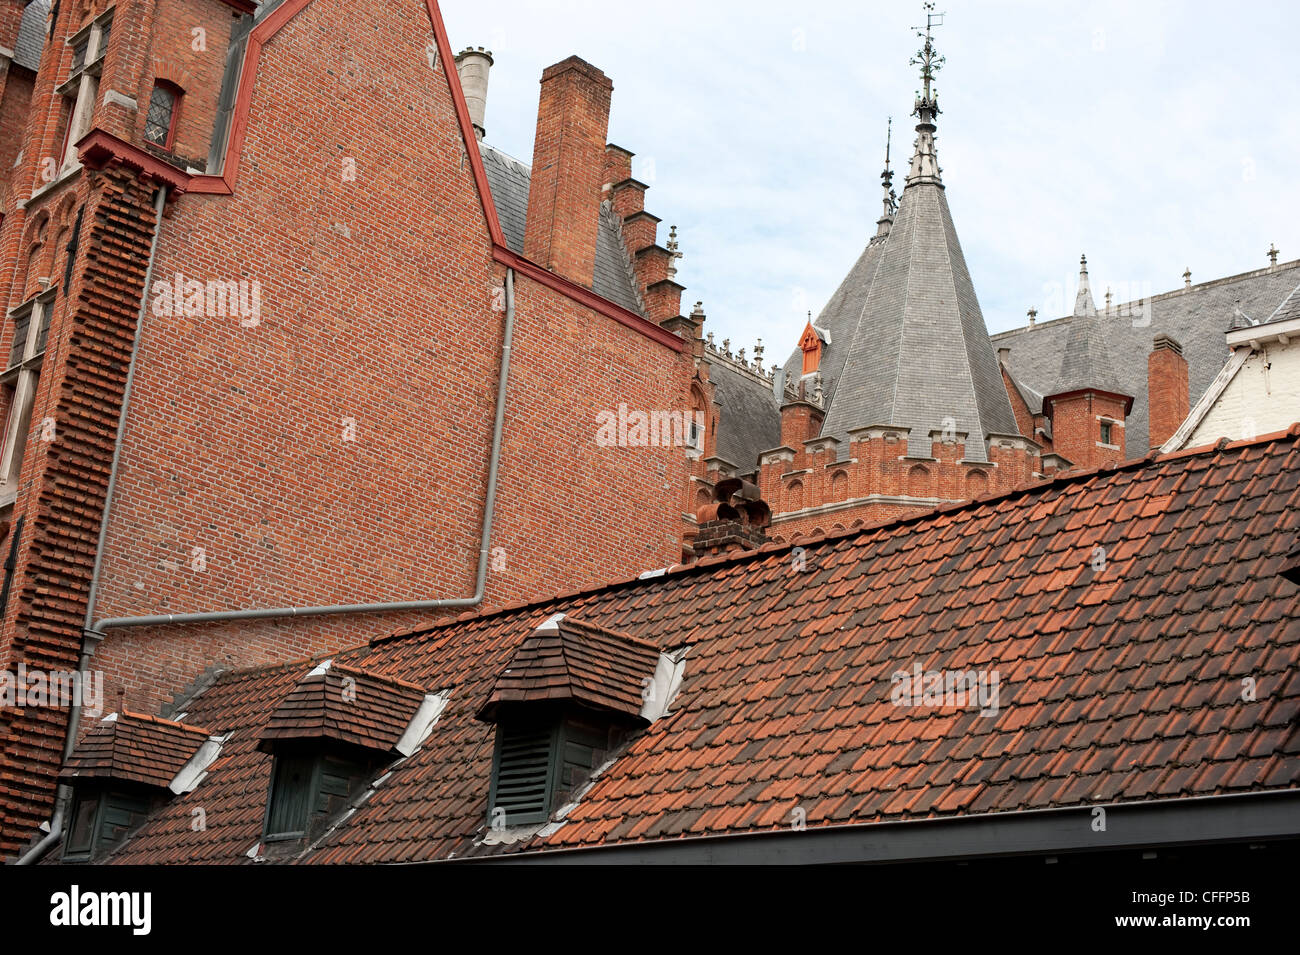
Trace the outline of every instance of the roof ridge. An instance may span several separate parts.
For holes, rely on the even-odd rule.
[[[1270,266],[1194,284],[1190,288],[1184,287],[1120,303],[1112,303],[1109,309],[1111,313],[1130,307],[1180,297],[1190,292],[1218,287],[1263,276],[1288,269],[1300,268],[1300,258],[1274,267]],[[994,339],[1026,331],[1031,328],[1037,329],[1076,318],[1071,314],[1036,322],[1032,325],[1025,324],[991,334],[989,338]],[[1101,310],[1102,317],[1107,314],[1105,310]]]
[[[370,669],[366,669],[351,663],[341,661],[334,663],[331,667],[331,671],[348,671],[372,679],[419,691],[422,695],[427,692],[426,688],[411,681],[405,680],[399,677]]]
[[[657,652],[659,648],[657,643],[648,639],[620,630],[589,622],[574,614],[566,614],[564,619],[558,622],[559,629],[563,630],[566,624],[582,629],[594,630],[619,639],[640,644]]]
[[[902,527],[943,516],[964,512],[1002,501],[1024,497],[1049,487],[1081,483],[1098,475],[1134,471],[1179,458],[1213,454],[1300,436],[1300,422],[1287,429],[1223,445],[1218,444],[1164,454],[1154,450],[1144,456],[1093,468],[1060,471],[1049,477],[1023,484],[1009,490],[987,494],[972,499],[859,526],[825,532],[819,535],[800,535],[797,540],[771,541],[753,550],[705,557],[691,564],[676,564],[666,568],[665,573],[649,580],[666,581],[670,576],[746,561],[796,547]],[[418,629],[411,628],[371,639],[367,645],[373,646],[408,637],[425,635],[457,625],[486,620],[535,608],[539,612],[550,606],[647,582],[638,576],[531,600],[519,601],[488,611],[468,611]]]
[[[209,731],[193,724],[186,724],[182,722],[129,709],[124,706],[117,711],[120,717],[177,727],[184,730],[207,735]]]

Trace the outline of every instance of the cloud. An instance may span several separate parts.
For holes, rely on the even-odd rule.
[[[1220,4],[1103,2],[1061,5],[951,2],[936,42],[948,61],[940,75],[939,153],[954,219],[990,332],[1023,324],[1026,309],[1072,294],[1080,252],[1088,253],[1094,292],[1100,301],[1107,284],[1147,283],[1158,292],[1180,287],[1186,266],[1199,282],[1263,266],[1270,242],[1288,259],[1300,256],[1300,202],[1291,168],[1300,149],[1299,86],[1288,41],[1300,27],[1300,13],[1280,2],[1253,8],[1250,17],[1227,16]],[[894,157],[904,168],[913,140],[909,113],[918,80],[909,60],[919,43],[909,28],[920,21],[919,5],[721,0],[654,7],[614,1],[447,3],[442,8],[454,46],[491,45],[495,54],[487,107],[488,141],[525,161],[531,156],[540,72],[575,52],[603,69],[615,82],[610,138],[654,164],[647,207],[680,232],[685,303],[703,300],[711,331],[739,347],[761,336],[773,361],[785,358],[803,327],[802,308],[818,312],[876,229],[886,115],[894,118]]]

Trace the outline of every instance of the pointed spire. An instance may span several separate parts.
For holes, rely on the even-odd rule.
[[[918,182],[930,182],[941,185],[940,170],[934,139],[935,119],[940,112],[934,78],[945,62],[945,58],[937,53],[933,45],[932,28],[942,24],[944,14],[934,14],[934,2],[927,2],[923,5],[926,12],[926,25],[924,33],[917,29],[917,35],[924,39],[924,44],[910,62],[914,65],[920,65],[923,88],[916,96],[913,113],[918,119],[914,152],[906,181],[905,189]]]
[[[892,117],[889,117],[887,123],[887,137],[885,162],[881,177],[883,195],[882,199],[883,205],[882,215],[878,222],[877,236],[884,236],[888,234],[892,225],[897,209],[897,197],[892,187],[893,173],[890,167],[890,148],[892,136]]]
[[[1082,255],[1080,262],[1080,273],[1076,298],[1073,315],[1078,316],[1085,316],[1096,315],[1097,311],[1090,290],[1087,266],[1086,255]]]

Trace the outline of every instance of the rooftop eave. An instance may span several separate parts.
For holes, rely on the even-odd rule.
[[[1247,346],[1257,350],[1261,345],[1275,342],[1288,345],[1292,338],[1300,337],[1300,317],[1274,323],[1252,326],[1227,332],[1226,337],[1229,348]]]
[[[1043,402],[1043,413],[1050,418],[1053,412],[1053,405],[1055,401],[1066,398],[1090,394],[1115,398],[1124,401],[1124,412],[1126,416],[1131,412],[1134,401],[1133,397],[1122,393],[1105,389],[1092,387],[1081,387],[1055,393],[1044,397]]]

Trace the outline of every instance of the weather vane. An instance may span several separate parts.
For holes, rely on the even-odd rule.
[[[937,106],[937,90],[932,91],[933,76],[940,70],[946,61],[944,57],[935,52],[932,35],[933,27],[942,25],[945,13],[934,13],[934,2],[927,2],[923,4],[926,12],[926,25],[923,33],[919,27],[914,28],[918,37],[924,39],[924,46],[912,57],[911,65],[921,65],[924,95],[918,97],[915,111],[918,115],[924,106],[932,115],[940,112]]]

